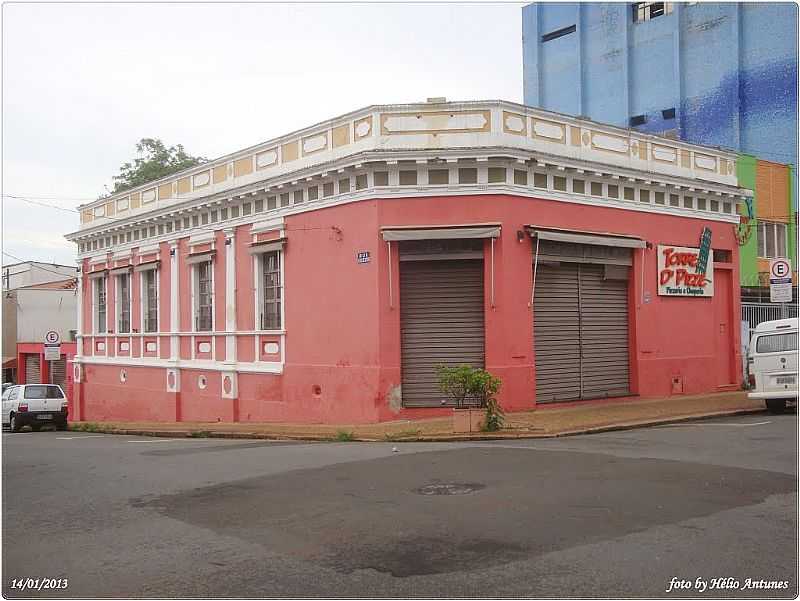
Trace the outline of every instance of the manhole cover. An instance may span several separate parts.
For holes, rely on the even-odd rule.
[[[437,483],[427,485],[419,488],[414,491],[418,494],[430,496],[435,495],[459,495],[468,494],[485,488],[485,485],[476,483]]]

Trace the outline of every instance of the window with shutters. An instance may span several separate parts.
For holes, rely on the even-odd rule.
[[[142,294],[143,328],[144,332],[154,332],[158,331],[158,282],[156,269],[151,269],[146,271],[142,272]]]
[[[117,276],[117,332],[120,333],[130,333],[130,310],[131,306],[130,285],[130,274],[125,273]]]
[[[260,273],[258,293],[259,297],[260,325],[261,330],[278,330],[282,328],[282,296],[281,251],[271,251],[259,255],[257,259]]]
[[[195,265],[195,331],[212,331],[213,327],[213,261],[205,261]]]
[[[94,327],[95,333],[105,333],[107,329],[106,312],[106,278],[102,277],[94,280]]]
[[[758,255],[762,258],[774,258],[787,256],[787,247],[786,243],[787,233],[787,227],[785,223],[781,223],[761,221],[758,224],[757,234],[758,242]]]

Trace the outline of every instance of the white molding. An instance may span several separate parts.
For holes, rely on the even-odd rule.
[[[215,232],[207,230],[196,233],[191,234],[189,237],[189,245],[191,246],[209,243],[213,243],[215,240]],[[206,228],[210,226],[210,223],[205,226],[197,226]]]
[[[371,188],[335,195],[310,202],[273,209],[270,211],[281,212],[272,219],[284,219],[289,216],[366,199],[372,199],[389,196],[406,196],[413,197],[440,196],[444,193],[450,195],[507,194],[524,197],[538,197],[561,201],[576,200],[572,193],[534,188],[530,181],[528,186],[501,183],[491,184],[463,184],[400,186],[389,186],[377,188]],[[699,194],[708,196],[720,193],[728,197],[725,201],[735,204],[743,194],[729,190],[718,190],[707,188],[699,191]],[[219,230],[255,223],[252,214],[219,223]],[[727,215],[723,213],[704,212],[702,218],[726,222],[738,222],[738,216],[734,213]],[[691,212],[681,207],[658,206],[653,212],[687,216],[692,216]],[[177,240],[192,235],[188,229],[163,235],[159,241],[173,243]],[[672,181],[662,182],[655,181],[655,185],[674,189],[674,193],[685,194],[689,189],[680,188],[681,184]],[[91,254],[83,253],[78,257],[104,261],[105,254]],[[603,206],[615,200],[592,197],[592,205]],[[457,167],[451,166],[451,181],[457,177]],[[622,185],[615,174],[610,174],[615,185]],[[635,210],[632,203],[627,205],[620,205],[619,208]],[[262,231],[270,231],[277,228],[266,226]],[[598,181],[598,177],[592,177],[593,181]],[[549,187],[552,188],[552,176]]]
[[[73,362],[77,364],[84,364],[139,367],[146,368],[174,368],[185,370],[230,371],[242,373],[255,373],[282,374],[284,364],[280,362],[267,362],[261,361],[246,363],[232,363],[202,360],[180,360],[176,362],[166,359],[162,359],[155,357],[140,358],[118,357],[94,357],[82,356],[79,362],[76,355]]]
[[[134,248],[137,248],[137,254],[141,261],[141,255],[151,254],[159,252],[160,248],[160,244],[158,242],[145,244],[136,244],[140,241],[135,242],[127,243],[132,245],[126,250],[130,251]]]

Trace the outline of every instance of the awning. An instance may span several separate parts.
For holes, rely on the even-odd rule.
[[[110,270],[110,275],[122,275],[130,273],[132,269],[132,267],[128,265],[129,266],[125,266],[113,269]]]
[[[108,272],[107,268],[102,270],[99,270],[91,272],[88,274],[88,278],[91,279],[98,279],[106,276]]]
[[[564,230],[548,228],[540,228],[530,225],[526,227],[532,237],[536,237],[542,240],[548,240],[569,243],[629,248],[646,248],[646,242],[638,237],[609,233],[592,232],[573,230]]]
[[[275,251],[281,251],[286,241],[285,237],[280,239],[265,241],[251,244],[249,247],[249,254],[258,254]]]
[[[498,224],[476,224],[474,225],[459,225],[445,226],[413,227],[403,226],[382,228],[381,233],[385,241],[403,241],[449,239],[465,239],[470,238],[474,239],[493,238],[499,237],[501,228]]]
[[[134,272],[140,272],[158,269],[160,266],[160,260],[153,260],[155,261],[150,261],[139,264],[134,267]]]
[[[9,359],[5,359],[2,364],[2,369],[16,369],[17,367],[17,359],[15,358],[11,358]]]
[[[187,264],[193,264],[200,263],[213,260],[215,256],[216,252],[214,251],[207,251],[205,252],[196,253],[188,255],[187,260]]]

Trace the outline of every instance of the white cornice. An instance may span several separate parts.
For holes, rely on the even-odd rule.
[[[732,151],[682,142],[673,139],[613,126],[500,100],[442,103],[421,103],[368,106],[235,152],[197,166],[104,199],[81,205],[78,210],[92,209],[170,183],[205,172],[216,167],[231,169],[234,162],[241,159],[253,160],[257,154],[272,150],[276,152],[274,164],[264,167],[263,174],[284,175],[364,150],[391,147],[405,148],[421,132],[383,131],[384,119],[398,114],[423,115],[433,113],[452,113],[485,111],[490,114],[491,126],[487,129],[469,130],[468,134],[445,124],[435,142],[445,151],[464,146],[463,140],[470,139],[481,145],[493,139],[503,139],[528,148],[550,146],[567,155],[591,152],[594,145],[566,139],[576,132],[614,135],[629,142],[643,143],[648,153],[652,143],[678,151],[697,152],[718,160],[735,161],[738,156]],[[565,139],[558,146],[528,130],[533,127],[533,119],[545,120],[564,128]],[[258,177],[257,167],[252,173],[231,176],[220,184],[203,185],[213,189],[233,189]],[[503,117],[506,112],[523,116],[527,122],[521,136],[505,128]],[[304,149],[304,143],[314,136],[328,138],[322,151]],[[695,177],[716,180],[728,178],[733,183],[730,176],[698,168]],[[174,191],[169,199],[157,200],[145,209],[126,209],[141,215],[175,199]],[[356,138],[357,123],[368,117],[371,125],[364,137]],[[333,147],[334,130],[347,128],[347,141]],[[296,159],[283,157],[283,145],[298,144]],[[189,191],[184,198],[202,196],[204,188]],[[620,158],[612,153],[605,153],[611,163],[619,162]],[[678,169],[684,169],[679,156],[675,164]],[[432,123],[426,131],[436,136]],[[637,161],[652,161],[649,157]],[[696,171],[693,162],[690,171]],[[659,167],[665,167],[663,160]]]

